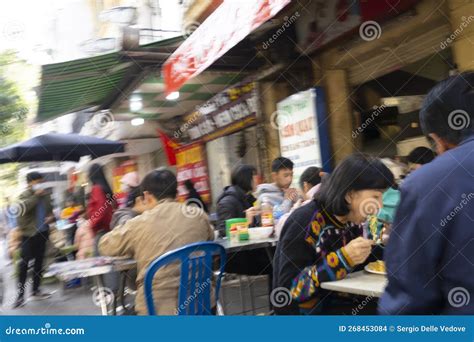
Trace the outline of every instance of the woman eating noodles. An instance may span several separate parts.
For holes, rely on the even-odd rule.
[[[283,228],[274,258],[273,291],[285,291],[291,293],[291,301],[287,306],[273,308],[277,314],[295,315],[300,314],[321,314],[350,313],[357,304],[357,298],[320,289],[321,282],[343,279],[358,266],[366,262],[373,251],[374,240],[364,239],[362,225],[368,216],[382,207],[382,196],[385,190],[394,184],[394,177],[390,170],[378,159],[362,154],[353,154],[341,162],[330,176],[324,180],[319,191],[311,202],[295,211],[288,219]],[[271,295],[278,296],[277,292]]]

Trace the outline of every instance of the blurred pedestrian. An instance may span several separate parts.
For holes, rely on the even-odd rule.
[[[90,224],[94,236],[101,236],[110,230],[110,224],[113,212],[116,206],[116,202],[109,184],[106,179],[102,166],[98,164],[92,164],[89,170],[89,179],[92,184],[91,193],[90,191],[87,207],[87,214]]]
[[[40,300],[48,298],[52,295],[40,291],[40,286],[43,270],[43,263],[47,244],[49,237],[49,225],[56,220],[53,213],[50,195],[42,186],[43,180],[43,176],[37,172],[30,172],[26,177],[28,188],[20,195],[18,205],[19,209],[18,226],[22,237],[19,270],[18,293],[14,308],[16,308],[24,305],[24,298],[28,268],[30,260],[34,259],[33,280],[33,285],[32,300]]]

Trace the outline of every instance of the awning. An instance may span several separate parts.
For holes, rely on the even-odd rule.
[[[129,87],[145,71],[141,64],[126,56],[121,51],[82,59],[47,65],[42,66],[42,75],[37,116],[37,121],[45,121],[61,115],[93,107],[105,108],[122,94],[125,88]],[[156,51],[162,48],[161,53],[169,55],[183,39],[182,36],[140,46],[139,51]]]
[[[187,81],[203,72],[216,61],[245,38],[251,32],[270,19],[292,1],[289,0],[256,0],[252,1],[225,1],[195,30],[167,60],[163,65],[162,70],[165,82],[165,89],[167,94],[180,89]]]

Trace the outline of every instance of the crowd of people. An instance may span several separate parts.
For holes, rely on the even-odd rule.
[[[216,223],[212,225],[207,214],[208,206],[202,206],[198,215],[187,215],[186,204],[177,202],[177,179],[172,171],[165,169],[152,170],[141,182],[127,188],[128,195],[125,207],[119,208],[101,165],[94,164],[89,169],[90,195],[85,209],[69,201],[60,217],[76,223],[78,227],[71,242],[77,246],[76,258],[102,255],[133,257],[137,262],[136,286],[137,290],[135,311],[139,314],[146,314],[143,284],[146,269],[153,260],[167,252],[194,242],[214,240],[216,230],[221,237],[226,237],[226,220],[245,217],[250,227],[262,226],[262,208],[264,204],[272,208],[274,234],[279,240],[272,261],[265,252],[257,250],[237,254],[226,264],[226,273],[266,274],[272,277],[273,289],[286,288],[291,294],[291,301],[283,307],[274,308],[276,314],[345,314],[360,304],[358,298],[324,290],[320,286],[322,282],[344,278],[350,273],[363,268],[369,261],[385,259],[389,283],[377,306],[366,306],[367,313],[396,314],[474,313],[474,301],[460,308],[449,304],[448,296],[451,289],[459,287],[474,292],[473,264],[474,256],[472,223],[474,215],[474,204],[465,199],[474,197],[474,72],[451,77],[440,83],[427,95],[420,114],[421,127],[437,152],[425,147],[415,148],[407,158],[409,175],[402,177],[392,169],[394,163],[360,153],[349,155],[330,174],[315,166],[306,169],[298,180],[299,189],[292,187],[294,163],[285,157],[276,158],[271,165],[272,183],[258,184],[257,167],[240,163],[232,170],[231,181],[216,201]],[[24,306],[25,287],[29,260],[34,260],[33,285],[33,299],[46,299],[48,294],[40,291],[44,254],[50,226],[55,221],[49,193],[41,188],[42,176],[35,172],[27,175],[28,189],[19,197],[25,212],[17,219],[22,238],[18,279],[18,297],[14,307]],[[154,297],[159,315],[173,315],[176,311],[180,268],[176,265],[159,271],[154,283]],[[452,126],[450,114],[456,110],[468,114],[468,124],[461,128]],[[191,202],[203,202],[191,181],[186,183]]]

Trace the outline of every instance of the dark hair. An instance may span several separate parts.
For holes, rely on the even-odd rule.
[[[167,199],[168,198],[175,199],[177,194],[177,179],[175,175],[169,170],[163,169],[158,170],[154,170],[147,174],[143,180],[140,187],[142,193],[146,191],[151,193],[157,200]]]
[[[377,158],[360,153],[355,153],[344,159],[335,169],[329,177],[322,182],[320,191],[314,196],[320,205],[333,215],[345,215],[349,213],[349,206],[345,199],[346,194],[351,191],[355,191],[373,189],[386,189],[390,187],[394,184],[394,177],[391,171]]]
[[[88,176],[93,185],[99,185],[102,189],[106,195],[108,197],[112,197],[113,193],[111,188],[105,176],[102,166],[96,163],[91,165]]]
[[[251,165],[246,164],[242,164],[234,168],[231,174],[231,184],[240,188],[245,192],[248,192],[252,190],[252,180],[257,171],[255,167]]]
[[[187,190],[190,191],[194,189],[195,189],[194,186],[193,182],[189,179],[188,179],[183,182],[185,183],[183,183]]]
[[[436,156],[434,152],[430,149],[426,147],[422,146],[421,146],[412,150],[407,157],[407,160],[411,163],[424,165],[432,161],[435,157]]]
[[[293,170],[294,164],[290,159],[283,157],[278,157],[272,161],[272,165],[271,166],[272,172],[278,172],[278,171],[286,169]]]
[[[44,178],[42,174],[38,172],[34,171],[32,172],[31,172],[26,175],[26,179],[27,183],[29,183],[36,180],[42,180]]]
[[[128,193],[126,201],[126,206],[127,208],[131,208],[134,207],[137,198],[142,196],[142,194],[141,190],[139,186],[135,187],[131,187]]]
[[[420,112],[420,124],[424,134],[427,136],[431,133],[434,133],[440,137],[453,144],[458,144],[464,139],[474,133],[474,87],[474,72],[466,72],[446,79],[437,84],[427,95],[422,105]]]
[[[306,182],[312,186],[314,186],[320,183],[321,182],[320,171],[321,173],[321,168],[315,167],[309,167],[301,174],[299,182],[301,189],[303,189],[304,182]]]

